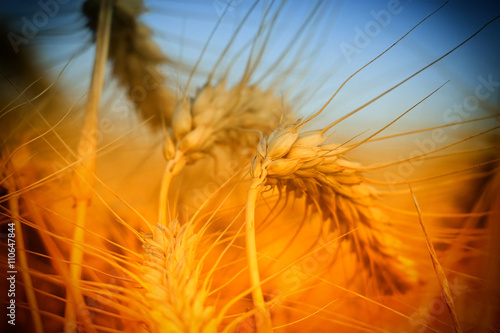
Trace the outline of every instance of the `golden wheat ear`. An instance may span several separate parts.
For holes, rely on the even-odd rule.
[[[262,140],[257,149],[257,154],[252,164],[251,173],[255,180],[258,188],[262,190],[266,187],[277,187],[299,195],[304,194],[309,205],[320,212],[325,224],[329,225],[330,232],[342,234],[353,231],[345,240],[351,242],[351,251],[357,254],[359,263],[369,272],[369,277],[380,291],[389,294],[395,291],[406,292],[413,278],[408,270],[403,274],[403,263],[395,256],[390,254],[388,245],[384,243],[385,237],[381,237],[385,226],[389,223],[380,211],[373,209],[377,196],[377,191],[363,182],[359,173],[361,165],[346,159],[342,153],[348,149],[342,145],[326,144],[322,131],[309,131],[300,133],[295,127],[288,127],[274,132]]]
[[[109,52],[109,58],[113,65],[113,73],[121,85],[128,90],[128,96],[135,105],[137,110],[143,119],[152,119],[149,123],[153,129],[158,129],[165,125],[170,126],[176,98],[174,93],[165,86],[166,78],[158,69],[160,65],[173,63],[170,59],[163,55],[160,49],[152,39],[152,31],[145,25],[139,21],[139,17],[145,10],[142,0],[114,0]],[[96,35],[100,0],[88,0],[83,3],[82,12],[88,20],[87,26]]]
[[[214,306],[209,306],[205,303],[210,292],[202,284],[200,276],[203,263],[198,256],[198,247],[202,235],[194,232],[192,224],[188,222],[182,225],[176,220],[172,220],[167,227],[161,224],[152,227],[152,234],[144,234],[144,249],[146,253],[143,268],[144,273],[142,283],[144,287],[145,306],[150,308],[149,319],[145,321],[150,325],[150,329],[155,332],[202,332],[209,333],[216,332],[219,324],[218,317],[214,315]]]

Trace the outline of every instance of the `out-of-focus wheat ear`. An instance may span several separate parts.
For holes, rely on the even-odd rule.
[[[438,260],[433,244],[429,237],[424,224],[420,208],[417,200],[410,185],[411,194],[418,214],[418,219],[422,229],[426,242],[429,254],[438,280],[442,290],[446,305],[450,314],[455,332],[459,333],[463,332],[460,323],[458,319],[457,313],[448,280],[444,271],[441,265]]]
[[[93,191],[93,185],[95,178],[96,153],[97,147],[98,108],[104,81],[105,68],[109,46],[113,5],[113,0],[103,0],[100,4],[97,37],[96,55],[85,112],[84,123],[77,151],[78,162],[75,166],[72,181],[72,193],[75,201],[76,217],[76,222],[70,256],[70,273],[71,281],[68,288],[73,288],[75,293],[79,293],[79,286],[84,252],[82,246],[84,242],[85,223],[88,207],[90,203]],[[85,304],[81,304],[76,300],[72,300],[70,296],[66,306],[66,318],[68,323],[76,323],[76,309],[85,308]],[[84,318],[86,330],[90,332],[96,331],[88,321]],[[76,332],[77,326],[71,325]]]
[[[38,333],[43,332],[43,328],[38,305],[32,280],[29,271],[28,259],[26,253],[26,248],[23,233],[23,228],[20,216],[19,202],[20,198],[18,194],[15,194],[10,196],[8,200],[13,227],[15,231],[15,245],[19,259],[19,267],[20,267],[26,294],[33,321],[34,330]],[[3,186],[7,189],[10,194],[14,193],[17,188],[15,178],[15,173],[8,169],[3,171],[1,176],[4,180]],[[9,264],[9,270],[13,271],[16,269]]]
[[[167,64],[171,63],[152,39],[152,31],[137,19],[145,10],[142,0],[118,0],[113,2],[113,16],[111,29],[109,58],[113,65],[113,74],[118,80],[121,85],[127,89],[129,97],[135,105],[143,119],[153,119],[149,123],[152,128],[159,129],[164,125],[169,126],[175,105],[175,94],[166,88],[164,84],[166,79],[157,67],[162,64]],[[97,37],[97,19],[99,12],[99,0],[87,0],[83,5],[82,11],[89,21],[87,25]]]

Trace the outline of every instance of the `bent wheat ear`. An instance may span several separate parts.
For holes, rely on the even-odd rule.
[[[145,10],[143,0],[119,0],[114,2],[109,52],[109,58],[113,64],[113,72],[120,84],[128,89],[128,96],[136,106],[143,119],[154,118],[149,123],[153,129],[159,129],[163,124],[170,125],[175,102],[175,94],[165,87],[165,76],[157,70],[157,66],[164,64],[170,64],[171,60],[164,56],[159,48],[152,39],[152,31],[137,19]],[[97,21],[100,0],[87,0],[83,5],[82,11],[88,20],[87,25],[95,35],[97,29]]]
[[[345,158],[343,154],[347,149],[342,145],[324,144],[323,130],[302,132],[294,126],[277,129],[259,143],[251,168],[251,175],[256,179],[260,179],[259,186],[263,189],[276,187],[281,190],[294,193],[298,197],[305,195],[307,204],[321,211],[324,222],[328,224],[331,232],[346,233],[357,230],[343,239],[351,242],[351,251],[357,253],[359,262],[367,269],[377,288],[387,294],[408,291],[411,280],[415,280],[415,275],[411,270],[411,260],[400,260],[397,255],[389,250],[387,235],[382,234],[390,222],[374,204],[377,199],[377,191],[363,182],[359,172],[361,165]]]

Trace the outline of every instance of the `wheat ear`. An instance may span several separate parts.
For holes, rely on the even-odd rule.
[[[71,285],[67,287],[78,291],[79,282],[82,268],[84,235],[87,211],[92,195],[96,160],[98,108],[104,81],[104,71],[109,47],[113,2],[112,0],[103,0],[100,5],[99,20],[97,36],[96,56],[86,108],[84,123],[77,152],[78,163],[74,166],[74,172],[72,180],[72,190],[76,208],[76,223],[70,257],[70,269]],[[76,322],[75,304],[71,304],[78,301],[70,298],[66,306],[66,320],[71,323]],[[87,331],[96,331],[91,327],[90,323],[86,323]],[[85,304],[78,304],[78,308],[85,308]],[[72,327],[76,331],[76,324]]]
[[[194,232],[191,222],[181,225],[178,220],[172,220],[168,226],[158,224],[152,228],[153,233],[144,235],[143,246],[146,252],[143,268],[144,272],[142,284],[145,285],[145,295],[148,302],[147,306],[151,309],[151,321],[154,325],[153,329],[157,332],[174,332],[178,333],[191,332],[216,333],[219,323],[218,317],[214,315],[214,307],[205,305],[209,291],[201,287],[200,276],[203,262],[197,258],[196,254],[201,235]]]
[[[322,213],[324,222],[331,231],[345,233],[351,230],[358,230],[347,238],[352,244],[352,250],[357,253],[359,262],[366,267],[385,293],[389,294],[396,290],[402,293],[409,288],[408,279],[414,280],[416,274],[412,272],[409,260],[404,260],[404,270],[402,270],[403,261],[398,259],[399,255],[390,251],[390,247],[385,245],[387,235],[383,235],[384,227],[388,222],[383,214],[374,207],[377,191],[363,182],[363,178],[359,174],[360,164],[347,160],[342,154],[349,149],[346,145],[332,144],[325,144],[324,130],[300,132],[303,122],[297,122],[295,125],[279,128],[268,136],[263,138],[259,144],[251,168],[252,179],[260,179],[260,185],[265,191],[275,187],[294,193],[297,198],[305,195],[307,204],[316,208]],[[400,271],[407,272],[406,278],[402,278]]]

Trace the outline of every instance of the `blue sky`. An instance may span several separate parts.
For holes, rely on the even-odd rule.
[[[283,84],[275,88],[278,94],[296,96],[303,93],[308,96],[299,112],[305,115],[313,112],[323,104],[344,79],[388,47],[425,17],[442,5],[442,1],[360,1],[325,1],[300,38],[295,41],[295,35],[318,2],[293,0],[285,5],[279,15],[261,64],[257,69],[258,76],[270,72],[269,78],[279,75],[293,66],[286,58],[280,67],[268,68],[294,38],[295,47],[290,50],[291,58],[304,48],[304,53]],[[495,1],[452,1],[417,28],[396,46],[350,81],[331,105],[323,121],[348,112],[386,90],[455,47],[500,13],[500,4]],[[436,122],[442,121],[442,112],[473,93],[481,81],[477,78],[492,76],[494,82],[500,81],[500,18],[455,52],[380,100],[362,114],[365,120],[376,122],[384,115],[395,115],[412,105],[443,83],[450,81],[438,94],[427,101],[421,111],[406,118],[415,121],[425,120]],[[193,88],[204,83],[206,73],[210,70],[253,2],[248,0],[170,1],[145,1],[150,10],[141,18],[155,32],[155,39],[169,57],[184,62],[188,68],[194,64],[225,8],[226,12],[202,60]],[[72,54],[77,53],[63,76],[63,83],[77,92],[87,89],[93,50],[89,43],[90,35],[83,28],[84,21],[78,13],[79,3],[71,2],[60,6],[59,10],[25,47],[40,50],[39,63],[55,76],[67,62]],[[37,1],[4,1],[1,2],[1,15],[15,26],[22,27],[22,17],[32,20],[37,11],[43,10]],[[264,10],[271,1],[260,1],[243,27],[226,59],[230,59],[257,33]],[[237,82],[245,66],[247,57],[242,57],[232,65],[230,79]],[[166,73],[171,76],[178,86],[182,86],[186,76],[169,68]],[[498,86],[486,101],[498,107]],[[273,4],[268,19],[276,12],[279,4]],[[226,60],[220,67],[224,71],[229,65]]]
[[[316,25],[305,33],[305,39],[311,41],[306,47],[311,56],[303,58],[298,66],[308,70],[304,73],[298,70],[290,74],[290,80],[301,84],[291,93],[316,92],[299,112],[307,114],[317,109],[341,83],[348,76],[387,48],[414,26],[444,3],[437,1],[385,1],[326,1],[313,21]],[[392,49],[349,82],[332,104],[330,113],[343,114],[362,104],[451,50],[500,13],[500,5],[493,1],[472,2],[468,1],[452,1],[418,27]],[[500,81],[500,44],[497,39],[500,29],[500,20],[497,20],[452,54],[379,101],[372,111],[363,112],[363,117],[378,119],[381,113],[399,114],[403,107],[409,107],[445,82],[450,81],[440,92],[426,103],[425,117],[414,116],[416,121],[422,118],[434,122],[442,121],[442,112],[472,94],[479,83],[478,78],[493,75],[494,81]],[[201,61],[208,70],[218,57],[221,46],[225,45],[253,2],[247,1],[236,1],[231,5],[222,1],[196,1],[196,6],[178,2],[168,5],[162,1],[150,2],[152,12],[144,17],[154,30],[162,32],[157,39],[170,52],[194,63],[218,19],[221,9],[227,8],[226,13],[212,41],[213,46]],[[264,64],[270,64],[283,50],[310,13],[315,2],[297,1],[288,1],[279,17],[261,68],[264,72],[268,70]],[[234,50],[256,34],[265,7],[259,4],[242,31]],[[164,42],[170,34],[189,37],[185,44]],[[233,77],[237,80],[244,68],[246,59],[233,66]],[[498,104],[498,88],[488,101]],[[285,66],[272,69],[278,75],[289,67]],[[298,39],[296,44],[300,50],[303,40]],[[176,17],[164,13],[169,11],[177,13]],[[345,49],[357,51],[349,53]]]

